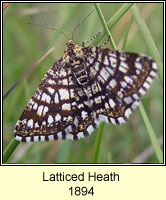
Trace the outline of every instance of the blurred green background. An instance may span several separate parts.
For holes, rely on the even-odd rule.
[[[63,56],[65,47],[67,40],[63,35],[55,31],[33,26],[26,23],[31,22],[51,26],[64,31],[70,38],[74,28],[95,6],[91,3],[13,3],[3,12],[3,94],[5,94],[29,67],[41,58],[51,47],[55,47],[54,51],[43,60],[27,78],[24,79],[6,98],[3,103],[3,148],[4,150],[13,137],[13,133],[15,125],[26,105],[38,86],[47,71],[59,58]],[[159,163],[154,152],[145,126],[140,114],[138,108],[132,115],[126,124],[117,126],[105,123],[99,157],[99,163]],[[30,143],[21,143],[10,158],[9,163],[90,163],[96,136],[96,130],[90,137],[79,141],[61,141]],[[147,94],[142,100],[142,102],[157,136],[162,145],[163,125],[163,117],[162,86],[157,78],[156,78]],[[162,3],[141,3],[137,4],[146,23],[151,33],[162,59],[163,59],[163,7]],[[92,38],[98,31],[102,29],[102,25],[95,11],[79,28],[75,34],[74,39],[80,46],[84,40]],[[133,20],[129,30],[127,44],[124,50],[134,52],[145,54],[151,56],[146,46],[142,36]],[[114,40],[119,50],[122,50],[122,46],[126,30],[131,19],[132,14],[129,10],[114,27],[110,30]],[[119,10],[123,3],[99,3],[106,21],[108,20]],[[107,37],[100,43],[103,44]],[[109,44],[107,46],[111,48]]]

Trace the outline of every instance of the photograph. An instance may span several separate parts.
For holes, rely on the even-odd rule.
[[[163,150],[164,146],[163,83],[163,72],[164,24],[163,3],[158,2],[154,3],[114,2],[105,3],[57,2],[17,2],[3,3],[2,34],[3,45],[2,54],[2,78],[3,106],[2,133],[1,137],[3,156],[2,164],[7,165],[98,165],[159,165],[164,163]]]

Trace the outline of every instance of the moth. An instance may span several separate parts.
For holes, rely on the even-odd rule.
[[[157,65],[152,58],[142,55],[136,53],[124,52],[109,49],[102,46],[79,46],[73,40],[69,40],[66,45],[66,49],[63,56],[59,60],[55,62],[45,75],[38,88],[28,103],[17,123],[14,131],[15,139],[23,142],[46,141],[61,139],[67,139],[76,140],[90,135],[99,125],[103,121],[113,124],[121,124],[125,122],[137,107],[142,96],[145,95],[157,73]]]

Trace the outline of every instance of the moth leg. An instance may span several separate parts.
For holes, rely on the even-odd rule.
[[[99,32],[89,40],[87,40],[83,41],[82,46],[83,47],[85,47],[85,43],[89,42],[93,40],[97,37],[98,37],[101,32]]]

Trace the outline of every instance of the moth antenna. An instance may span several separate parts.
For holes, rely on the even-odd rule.
[[[72,41],[74,38],[74,34],[75,32],[82,23],[96,10],[94,8],[92,11],[79,22],[79,24],[77,24],[72,33]]]
[[[42,25],[29,22],[28,24],[34,25],[35,26],[39,26],[43,28],[48,28],[46,29],[54,30],[64,35],[64,36],[67,40],[71,40],[69,38],[64,32],[53,27],[50,27],[46,25]]]

